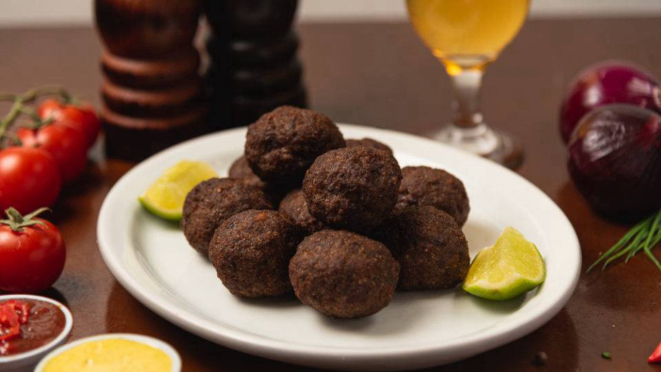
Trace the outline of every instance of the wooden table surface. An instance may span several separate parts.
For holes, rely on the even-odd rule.
[[[557,110],[566,85],[580,69],[596,61],[615,58],[634,61],[661,77],[660,19],[551,20],[531,20],[485,76],[483,111],[488,122],[517,136],[526,145],[527,157],[519,173],[547,193],[569,217],[580,238],[584,268],[628,229],[598,218],[587,206],[570,181],[565,167],[566,155],[557,132]],[[363,23],[359,24],[304,24],[299,27],[303,45],[302,54],[313,107],[339,122],[356,123],[421,134],[449,120],[450,91],[448,78],[406,23]],[[657,368],[647,364],[646,358],[661,340],[661,273],[642,255],[625,265],[618,265],[602,273],[583,274],[573,296],[565,308],[546,325],[518,341],[453,365],[434,368],[438,371],[488,370],[493,371],[645,371]],[[183,356],[184,371],[252,371],[265,370],[302,371],[306,368],[269,361],[224,348],[187,333],[156,315],[128,294],[111,275],[101,258],[96,241],[96,225],[99,208],[109,189],[133,164],[103,159],[98,148],[82,180],[64,191],[55,208],[54,222],[62,229],[69,255],[64,273],[49,294],[69,304],[76,320],[71,339],[109,332],[131,332],[155,336],[172,344]],[[0,90],[19,92],[32,86],[58,83],[96,103],[101,78],[98,66],[100,47],[93,29],[92,28],[0,30]],[[549,356],[544,368],[532,364],[536,354],[542,351]],[[612,352],[612,360],[601,359],[601,352]]]

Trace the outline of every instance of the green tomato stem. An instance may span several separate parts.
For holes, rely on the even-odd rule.
[[[0,101],[5,100],[13,100],[14,102],[10,110],[0,123],[0,145],[3,139],[7,135],[7,131],[10,125],[22,114],[26,114],[30,116],[36,124],[37,128],[50,123],[48,120],[44,121],[39,118],[35,111],[29,108],[25,107],[25,103],[31,103],[39,97],[46,95],[58,95],[65,104],[70,104],[76,101],[62,86],[45,86],[31,89],[24,93],[19,95],[6,93],[0,93]]]
[[[16,119],[21,113],[22,102],[20,99],[16,99],[9,112],[0,122],[0,144],[4,137],[9,127]]]
[[[8,218],[4,220],[0,220],[0,224],[8,225],[12,231],[18,232],[22,232],[25,227],[36,225],[46,225],[41,221],[33,219],[43,212],[51,210],[47,208],[40,208],[33,212],[24,216],[22,216],[15,208],[11,207],[5,211]]]
[[[66,103],[71,99],[71,95],[61,86],[45,86],[43,87],[33,88],[22,94],[20,96],[23,102],[29,103],[42,96],[49,95],[56,95],[60,97]]]

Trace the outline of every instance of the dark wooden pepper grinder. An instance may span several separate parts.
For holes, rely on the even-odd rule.
[[[101,93],[104,106],[101,117],[106,137],[106,151],[108,156],[128,160],[140,160],[169,146],[207,131],[208,123],[208,105],[205,98],[203,81],[199,75],[200,56],[193,44],[202,7],[201,0],[95,0],[95,11],[97,28],[105,47],[101,63],[104,79],[101,89]]]
[[[205,0],[205,12],[213,33],[207,42],[207,50],[211,60],[206,75],[210,98],[211,123],[217,129],[246,125],[255,121],[263,114],[281,105],[307,106],[306,90],[303,81],[302,67],[297,55],[299,40],[292,28],[292,24],[298,4],[298,0]]]

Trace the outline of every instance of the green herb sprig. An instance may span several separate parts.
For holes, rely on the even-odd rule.
[[[661,242],[661,209],[660,211],[635,225],[625,236],[607,251],[603,254],[588,268],[587,272],[589,272],[599,264],[603,262],[602,270],[605,270],[607,266],[617,259],[624,257],[625,263],[637,254],[643,251],[648,258],[661,270],[661,264],[651,251],[655,246]]]

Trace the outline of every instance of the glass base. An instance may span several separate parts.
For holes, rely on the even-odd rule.
[[[524,159],[524,153],[523,146],[508,135],[498,132],[493,131],[484,124],[471,128],[460,128],[454,125],[449,125],[436,132],[431,132],[430,137],[450,145],[481,156],[487,158],[503,165],[510,169],[515,170],[521,167]]]

